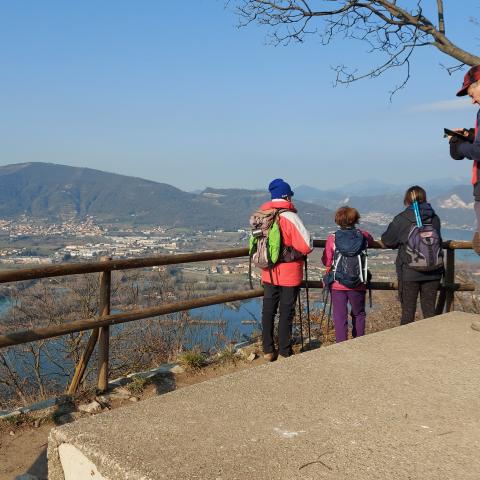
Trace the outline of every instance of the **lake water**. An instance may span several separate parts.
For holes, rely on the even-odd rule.
[[[229,304],[214,305],[191,310],[190,313],[193,319],[197,319],[203,321],[214,321],[221,320],[226,322],[224,334],[227,339],[234,339],[240,341],[250,337],[254,330],[259,330],[261,322],[261,301],[257,299]]]
[[[249,339],[254,331],[261,331],[261,320],[262,300],[257,298],[249,300],[223,305],[215,305],[194,309],[189,311],[192,321],[185,335],[184,346],[188,349],[195,347],[205,351],[215,348],[223,348],[230,343],[238,343]],[[55,363],[59,363],[65,367],[73,367],[71,360],[63,358],[63,354],[59,351],[61,345],[58,339],[52,339],[49,349],[51,357],[42,354],[41,362],[44,374],[48,375],[50,379],[61,385],[65,384],[65,378]],[[13,350],[9,350],[6,357],[14,364],[21,375],[29,378],[32,374],[29,361],[26,366],[23,361],[18,361]],[[0,313],[8,313],[9,303],[2,300],[0,307]],[[113,336],[124,327],[120,324],[111,328],[111,335]],[[311,302],[311,308],[320,307],[320,302]]]
[[[184,344],[186,348],[197,347],[204,351],[216,347],[222,347],[231,342],[237,343],[248,339],[254,331],[260,329],[261,317],[261,299],[252,299],[246,301],[225,305],[215,305],[194,309],[189,312],[193,321],[189,327]],[[59,362],[63,365],[68,367],[70,360],[62,358],[63,354],[57,351],[56,347],[61,344],[54,338],[49,346],[52,358],[42,356],[41,361],[45,374],[58,383],[63,384],[65,380],[62,376],[59,369],[55,366],[55,362]],[[24,366],[23,362],[16,361],[14,351],[8,351],[7,356],[20,372],[24,376],[30,377],[29,368]],[[8,300],[0,299],[0,315],[7,314],[10,307]],[[111,329],[112,336],[124,326],[118,325]]]
[[[0,315],[2,315],[9,307],[9,303],[8,299],[2,298],[0,298]]]
[[[472,230],[446,229],[442,229],[442,237],[446,240],[460,240],[471,241],[474,233],[474,231]],[[456,260],[475,264],[480,262],[480,256],[476,254],[473,250],[456,250],[455,254]]]
[[[249,337],[255,329],[258,330],[261,322],[261,303],[260,299],[253,299],[228,305],[214,305],[191,310],[189,312],[193,320],[199,321],[200,325],[193,325],[192,329],[204,329],[215,330],[220,329],[219,321],[226,322],[222,328],[222,332],[228,340],[235,339],[239,341]],[[0,299],[0,315],[6,314],[10,306],[8,299]]]

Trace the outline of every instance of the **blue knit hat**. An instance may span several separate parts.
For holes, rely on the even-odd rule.
[[[286,197],[291,197],[295,194],[291,189],[289,184],[282,179],[278,178],[270,182],[269,186],[269,190],[271,194],[271,199],[278,199]]]

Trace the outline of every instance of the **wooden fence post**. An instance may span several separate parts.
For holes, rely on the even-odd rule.
[[[439,294],[437,298],[435,310],[435,315],[441,315],[444,311],[446,299],[446,288],[441,288]],[[444,254],[445,256],[445,251],[449,252],[449,248],[445,248],[444,250]],[[445,277],[444,279],[444,286],[445,284]]]
[[[447,248],[447,254],[445,276],[445,286],[449,288],[446,289],[446,297],[445,311],[449,312],[454,310],[454,291],[453,286],[455,278],[455,250],[451,248]]]
[[[109,326],[99,327],[98,354],[98,380],[97,389],[100,393],[105,392],[108,388],[109,351]],[[110,314],[111,275],[111,270],[106,270],[100,273],[100,290],[99,313],[100,317],[106,316]],[[101,261],[107,261],[111,259],[110,257],[102,257]]]
[[[75,372],[67,391],[67,395],[72,395],[76,393],[85,373],[85,371],[98,339],[99,333],[99,328],[95,328],[92,332],[89,339],[85,350],[81,356],[75,370]]]
[[[446,289],[442,288],[440,291],[437,301],[436,305],[435,312],[436,315],[440,315],[444,312],[446,297]]]

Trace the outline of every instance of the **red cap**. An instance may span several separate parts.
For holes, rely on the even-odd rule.
[[[465,74],[462,88],[457,92],[456,96],[462,96],[467,95],[467,91],[470,86],[471,85],[480,80],[480,64],[469,69],[467,73]]]

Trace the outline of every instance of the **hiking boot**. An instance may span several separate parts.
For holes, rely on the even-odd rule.
[[[480,233],[477,231],[476,231],[473,237],[472,242],[472,247],[475,252],[479,255],[480,255]]]
[[[273,362],[276,358],[276,354],[273,352],[269,353],[265,353],[264,356],[263,356],[265,360],[269,362]]]
[[[473,330],[480,331],[480,320],[472,322],[471,327]]]

